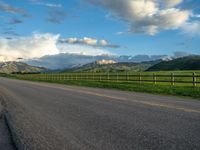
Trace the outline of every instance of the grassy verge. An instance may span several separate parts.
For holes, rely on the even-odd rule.
[[[52,83],[56,83],[70,85],[74,85],[91,87],[106,88],[113,89],[117,89],[127,91],[143,92],[155,94],[169,95],[180,96],[190,97],[198,99],[200,99],[200,87],[195,87],[197,88],[185,86],[178,86],[160,85],[154,85],[146,83],[141,84],[137,83],[125,82],[116,82],[98,81],[92,81],[80,80],[76,81],[70,80],[54,80],[30,79],[26,79],[26,80]],[[21,79],[23,78],[18,78],[14,76],[9,76],[9,77],[17,79]]]

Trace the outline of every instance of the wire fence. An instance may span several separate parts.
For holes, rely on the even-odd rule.
[[[16,77],[22,79],[33,80],[54,81],[87,81],[112,82],[116,83],[123,82],[136,82],[141,84],[144,83],[148,83],[158,85],[156,84],[170,85],[175,86],[173,85],[191,86],[195,87],[200,86],[200,74],[193,72],[194,73],[186,74],[177,74],[173,73],[167,74],[147,73],[149,74],[141,73],[134,74],[128,73],[68,73],[62,74],[64,73],[54,74],[33,74],[13,75]]]

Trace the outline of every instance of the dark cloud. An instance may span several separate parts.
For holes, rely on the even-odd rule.
[[[7,23],[12,25],[13,24],[19,24],[23,23],[23,21],[19,19],[15,18],[13,18]]]
[[[8,40],[12,40],[14,38],[10,37],[4,37]]]
[[[19,34],[13,29],[9,29],[11,30],[7,30],[2,33],[3,34],[7,36],[12,36],[10,37],[15,36],[19,36]]]
[[[8,4],[4,2],[0,2],[0,11],[7,12],[5,13],[19,14],[25,17],[31,16],[29,15],[31,14],[27,14],[29,13],[25,10],[24,9],[15,7]]]
[[[51,23],[55,24],[59,24],[63,22],[66,18],[67,17],[67,13],[64,11],[52,9],[51,8],[48,12],[48,16],[46,20]]]
[[[17,8],[3,2],[0,2],[0,10],[8,13],[22,13],[25,11],[23,9]]]
[[[120,48],[122,46],[118,45],[116,45],[110,44],[103,47],[114,48]]]

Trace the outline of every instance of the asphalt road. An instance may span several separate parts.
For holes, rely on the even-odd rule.
[[[16,150],[15,146],[12,140],[8,127],[6,124],[4,117],[1,117],[0,120],[0,150]]]
[[[0,102],[0,150],[16,150],[16,148],[11,137],[11,136],[8,126],[7,126],[5,118],[3,112],[3,108]]]
[[[60,85],[56,84],[38,83],[0,78],[0,93],[6,103],[4,105],[7,111],[6,116],[13,135],[14,140],[19,150],[108,150],[200,150],[200,101],[196,100],[180,98],[168,96],[161,96],[148,94],[93,88]]]

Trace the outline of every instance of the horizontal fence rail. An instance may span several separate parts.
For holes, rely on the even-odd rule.
[[[141,84],[144,83],[149,83],[157,85],[158,84],[171,85],[173,86],[177,84],[181,84],[187,86],[191,86],[195,87],[199,86],[200,82],[200,74],[196,74],[195,72],[191,74],[187,74],[183,75],[173,73],[169,74],[162,74],[150,73],[146,74],[140,73],[135,74],[127,73],[74,73],[46,74],[30,74],[16,75],[12,75],[18,78],[30,80],[35,80],[54,81],[76,81],[80,80],[89,81],[96,81],[117,82],[115,83],[122,82],[136,82]]]

